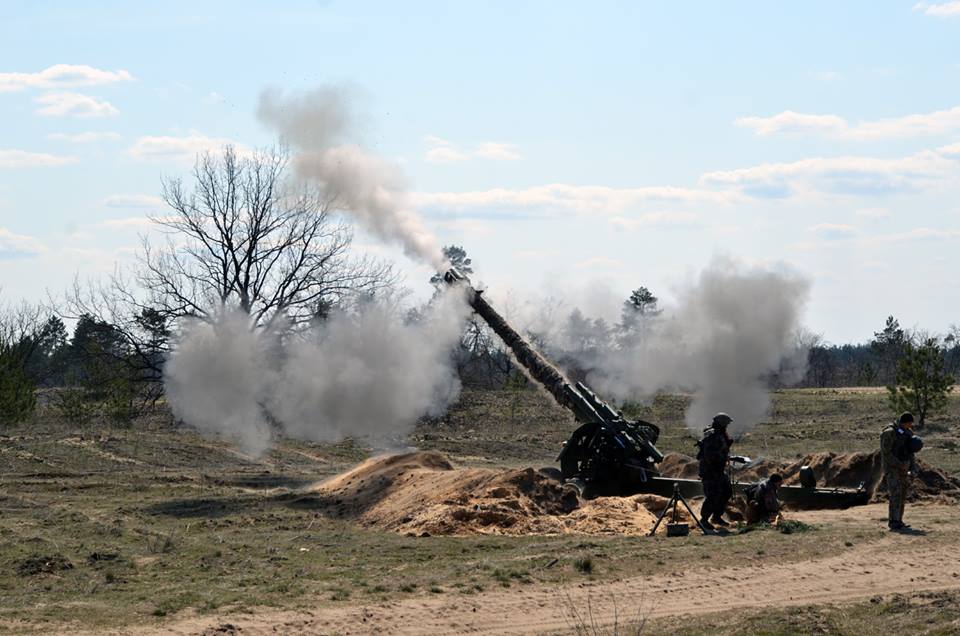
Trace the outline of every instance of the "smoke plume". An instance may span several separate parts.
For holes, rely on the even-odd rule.
[[[175,351],[164,368],[166,394],[174,415],[206,434],[219,434],[236,443],[247,452],[259,454],[270,445],[271,432],[262,407],[274,385],[274,375],[268,364],[270,338],[265,332],[253,331],[249,316],[238,310],[224,310],[210,323],[197,320],[187,321]]]
[[[662,388],[692,391],[693,399],[685,415],[686,424],[691,431],[698,434],[720,410],[734,417],[730,432],[735,435],[752,428],[767,415],[770,403],[768,381],[773,373],[788,374],[793,381],[799,380],[805,368],[806,352],[799,352],[796,337],[809,292],[809,282],[798,274],[785,270],[743,266],[728,258],[715,258],[691,285],[678,290],[678,303],[650,322],[645,333],[632,345],[618,350],[589,378],[603,391],[622,399],[650,396]]]
[[[525,297],[521,303],[501,290],[495,301],[509,320],[563,367],[587,371],[586,382],[605,396],[620,401],[632,400],[647,401],[660,391],[678,391],[692,394],[692,401],[685,415],[687,427],[696,434],[709,424],[714,414],[723,410],[735,418],[730,433],[742,434],[764,419],[769,410],[769,380],[774,375],[785,385],[801,380],[806,369],[807,350],[800,348],[798,336],[810,286],[806,278],[783,267],[750,267],[726,257],[717,257],[695,278],[674,290],[675,303],[660,307],[660,314],[634,318],[628,330],[612,308],[623,307],[624,296],[615,297],[606,285],[597,285],[591,298],[575,288],[566,290],[573,303],[556,296],[541,298]]]
[[[343,88],[326,87],[289,97],[268,89],[261,94],[258,112],[259,119],[279,132],[282,141],[295,149],[294,163],[298,176],[318,184],[336,196],[339,207],[350,214],[361,226],[382,240],[400,245],[408,256],[426,262],[439,270],[444,268],[444,260],[440,246],[410,206],[402,176],[395,165],[370,153],[351,141],[354,123],[348,92]]]
[[[408,432],[421,415],[441,413],[459,395],[459,381],[452,367],[452,355],[469,309],[461,293],[452,289],[435,300],[418,322],[403,322],[396,308],[381,302],[367,302],[352,312],[340,312],[305,333],[285,336],[252,328],[247,316],[238,311],[226,311],[214,323],[188,322],[167,365],[165,379],[169,399],[176,416],[204,433],[224,435],[252,454],[260,454],[269,447],[276,432],[298,439],[332,441],[347,437],[364,438],[374,445],[384,445]]]
[[[289,436],[317,441],[327,441],[359,436],[379,440],[402,433],[422,415],[438,415],[459,396],[459,379],[451,367],[451,352],[460,335],[469,308],[459,290],[450,290],[435,301],[429,313],[419,323],[403,324],[389,307],[376,303],[353,315],[343,313],[336,315],[320,330],[315,330],[299,338],[284,365],[271,408]]]

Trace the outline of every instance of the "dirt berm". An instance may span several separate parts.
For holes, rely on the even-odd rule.
[[[853,453],[849,454],[819,453],[806,456],[793,462],[779,462],[762,459],[742,470],[733,472],[733,479],[743,482],[756,482],[776,472],[784,476],[784,480],[787,485],[799,484],[800,467],[809,466],[814,470],[818,486],[826,488],[857,488],[862,484],[872,492],[874,500],[885,499],[885,487],[879,450],[869,453]],[[909,495],[910,501],[941,499],[939,498],[960,499],[960,480],[918,459],[916,476],[911,480]],[[672,453],[666,456],[659,466],[663,476],[697,479],[697,460],[684,454]]]
[[[321,499],[335,516],[354,520],[359,524],[418,536],[484,534],[647,534],[667,499],[653,495],[601,498],[585,502],[562,490],[557,470],[456,468],[441,454],[434,452],[416,452],[371,458],[353,469],[309,489],[313,496]],[[681,521],[691,521],[687,515]]]

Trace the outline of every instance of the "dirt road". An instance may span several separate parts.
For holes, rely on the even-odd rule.
[[[955,525],[943,526],[943,519],[955,511],[942,506],[924,506],[911,510],[911,520],[928,529],[929,535],[888,535],[879,540],[855,545],[842,555],[825,554],[819,559],[783,564],[762,561],[762,557],[742,566],[711,569],[707,562],[702,570],[602,583],[587,583],[563,588],[536,586],[508,589],[467,596],[438,595],[365,606],[319,608],[309,613],[275,612],[182,619],[150,633],[186,635],[236,633],[247,635],[287,633],[320,634],[383,634],[424,635],[485,634],[534,634],[569,629],[574,623],[570,607],[591,608],[594,620],[602,624],[635,619],[638,613],[649,618],[701,614],[745,608],[852,602],[894,592],[960,589],[960,543],[945,539],[956,534]],[[876,505],[848,511],[825,511],[796,514],[802,520],[850,526],[851,530],[880,522],[885,507]]]

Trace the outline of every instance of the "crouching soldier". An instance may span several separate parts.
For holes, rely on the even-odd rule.
[[[903,516],[911,472],[915,470],[913,454],[922,448],[922,439],[913,435],[914,416],[910,413],[905,411],[896,421],[883,430],[880,436],[882,465],[888,494],[888,527],[895,531],[909,528],[909,525],[903,523]]]
[[[763,522],[773,522],[779,513],[778,489],[784,480],[780,474],[773,474],[761,482],[746,489],[747,506],[746,519],[748,524]]]

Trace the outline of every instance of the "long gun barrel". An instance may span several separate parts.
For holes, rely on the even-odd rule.
[[[568,439],[560,453],[561,472],[568,483],[575,483],[582,494],[589,488],[610,491],[622,490],[631,482],[646,482],[649,474],[655,474],[654,465],[664,457],[654,445],[660,430],[648,422],[625,420],[620,413],[612,408],[582,383],[573,383],[558,369],[542,356],[491,307],[465,276],[455,269],[451,269],[444,274],[444,280],[452,286],[461,286],[465,289],[468,303],[512,351],[518,363],[563,406],[569,409],[582,424]]]
[[[565,443],[558,458],[565,484],[574,487],[581,495],[654,493],[668,497],[678,490],[684,496],[689,497],[702,495],[700,480],[659,477],[655,466],[664,458],[655,445],[659,435],[659,428],[650,422],[627,420],[582,383],[572,383],[565,375],[538,352],[493,309],[480,292],[473,287],[468,278],[454,268],[443,275],[446,284],[464,289],[469,304],[510,349],[519,364],[526,370],[530,377],[544,387],[560,405],[570,410],[581,424]],[[811,473],[810,482],[803,487],[784,486],[780,488],[781,500],[805,507],[845,507],[867,503],[870,493],[865,489],[817,489]],[[749,458],[732,456],[731,460],[742,460],[749,463]]]
[[[571,410],[580,422],[603,422],[606,418],[591,404],[560,371],[530,346],[483,297],[481,292],[476,290],[465,275],[452,268],[444,274],[444,281],[451,285],[461,285],[466,289],[468,303],[510,349],[519,363],[527,370],[530,375],[550,393],[559,404]]]

